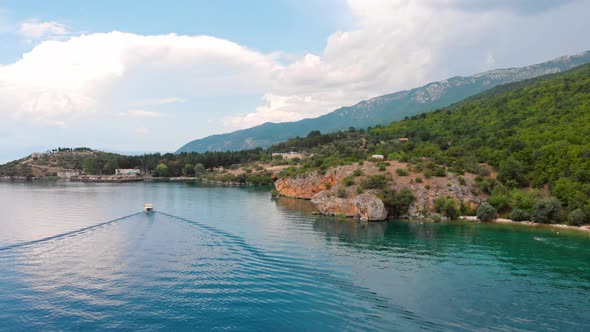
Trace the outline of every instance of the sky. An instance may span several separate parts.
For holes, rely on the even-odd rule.
[[[492,69],[529,65],[590,49],[590,0],[354,0],[154,1],[66,1],[0,0],[0,163],[58,146],[84,146],[123,153],[172,152],[190,140],[250,127],[267,122],[283,122],[318,116],[365,99],[460,75],[466,76]]]

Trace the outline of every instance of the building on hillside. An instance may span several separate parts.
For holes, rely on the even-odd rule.
[[[384,159],[384,155],[380,154],[375,154],[374,156],[373,154],[371,158],[374,159],[378,159],[382,160]]]
[[[305,153],[300,153],[292,151],[291,152],[285,153],[272,153],[272,157],[281,156],[283,160],[284,159],[293,159],[297,158],[301,159],[305,157],[306,156]]]
[[[79,176],[80,174],[80,172],[79,171],[71,170],[64,170],[66,171],[57,172],[57,176],[60,178],[66,179],[70,179],[70,178]]]
[[[224,167],[222,166],[215,166],[211,169],[215,172],[222,172],[224,169]]]
[[[139,169],[116,169],[115,172],[116,175],[131,176],[138,176],[141,174],[141,170]]]
[[[402,138],[398,138],[398,141],[402,142],[406,142],[409,141],[409,138],[403,137]]]

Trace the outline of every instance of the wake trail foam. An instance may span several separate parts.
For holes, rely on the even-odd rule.
[[[137,215],[144,212],[138,212],[133,214],[122,217],[101,223],[79,229],[55,235],[35,240],[22,242],[9,245],[0,248],[0,252],[12,250],[24,247],[32,246],[38,244],[50,241],[64,238],[81,234],[92,230],[98,228],[121,221],[123,220]]]

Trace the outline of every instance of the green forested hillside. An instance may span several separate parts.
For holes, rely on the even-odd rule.
[[[506,189],[521,187],[548,189],[570,212],[579,209],[590,211],[590,66],[586,65],[567,72],[501,86],[445,109],[421,115],[369,131],[370,140],[377,145],[376,150],[396,158],[415,160],[426,157],[456,170],[477,171],[478,163],[489,163],[498,171],[498,181],[490,184],[488,190],[496,196],[506,195]],[[409,137],[409,142],[400,145],[396,140],[400,137]],[[494,192],[494,185],[502,188]],[[500,208],[507,207],[510,203],[506,202]]]
[[[542,63],[519,68],[499,69],[466,77],[455,77],[432,83],[410,90],[397,92],[362,101],[354,105],[340,108],[323,116],[291,122],[275,123],[267,123],[254,127],[225,134],[214,135],[192,141],[181,147],[176,153],[189,152],[222,151],[251,149],[257,147],[267,147],[297,136],[304,136],[312,130],[319,130],[323,132],[335,132],[341,130],[345,130],[351,126],[358,128],[365,128],[369,126],[383,125],[400,120],[405,117],[427,112],[444,107],[502,84],[519,81],[552,73],[561,72],[590,62],[590,50],[573,56],[566,56]]]

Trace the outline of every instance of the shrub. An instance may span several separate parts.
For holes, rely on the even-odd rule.
[[[388,211],[388,216],[396,218],[402,216],[406,214],[411,204],[414,200],[412,193],[408,188],[404,188],[398,192],[392,189],[386,189],[381,193],[380,198],[383,202],[385,206]]]
[[[325,184],[325,188],[328,190],[330,190],[332,188],[332,184],[330,182],[326,182]]]
[[[357,187],[357,194],[363,194],[364,192],[364,188],[362,186],[358,186],[360,187]]]
[[[354,178],[350,177],[348,177],[343,180],[345,181],[343,181],[346,186],[350,186],[354,185],[355,181],[354,183]]]
[[[497,212],[495,208],[489,203],[487,202],[483,202],[479,207],[477,211],[477,219],[483,221],[489,221],[494,220],[497,216]]]
[[[561,204],[559,200],[553,196],[549,198],[541,199],[534,204],[532,208],[532,212],[531,217],[533,221],[541,223],[555,223],[560,221]]]
[[[355,171],[354,169],[353,176],[357,177],[362,175],[362,173],[361,169],[356,169]]]
[[[385,171],[386,170],[386,166],[382,165],[379,166],[379,171]]]
[[[515,210],[512,210],[510,217],[513,221],[526,221],[530,220],[530,214],[525,210],[517,208],[513,209]]]
[[[485,167],[481,166],[478,166],[476,171],[479,176],[486,177],[490,175],[490,171]]]
[[[452,220],[452,219],[456,219],[459,215],[457,207],[457,201],[449,197],[442,196],[435,199],[434,205],[436,212],[440,213],[444,215],[448,218]]]
[[[422,183],[423,182],[421,177],[416,177],[415,182],[420,183]]]
[[[510,194],[512,208],[517,209],[526,210],[530,210],[533,206],[537,200],[536,196],[536,192],[532,192],[519,190],[513,190]]]
[[[466,215],[471,216],[476,215],[476,211],[469,205],[468,204],[466,205],[462,200],[460,203],[460,212],[462,215]]]
[[[585,213],[580,209],[576,209],[571,212],[570,213],[568,217],[568,221],[569,225],[580,226],[584,224],[588,222],[587,217]]]
[[[343,188],[339,188],[337,191],[336,197],[337,196],[339,198],[345,198],[346,196],[346,190]]]
[[[397,168],[396,171],[397,175],[400,176],[407,176],[409,173],[407,169]]]
[[[437,177],[446,177],[446,173],[445,169],[441,167],[437,167],[434,171],[434,173],[433,175]]]
[[[491,178],[483,178],[478,184],[479,188],[485,193],[488,194],[492,194],[492,193],[494,189],[497,185],[497,181]]]
[[[461,177],[458,177],[458,181],[460,185],[464,186],[466,185],[466,181],[463,177],[459,176]]]
[[[362,181],[362,186],[367,189],[382,189],[386,186],[387,182],[386,178],[382,175],[374,175],[369,178]]]
[[[509,204],[509,197],[505,195],[501,194],[494,194],[487,199],[487,202],[491,205],[498,211],[502,211],[508,208]]]

